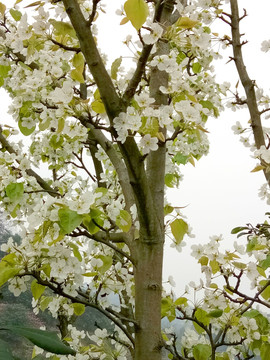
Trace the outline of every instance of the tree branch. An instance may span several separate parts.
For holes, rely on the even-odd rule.
[[[130,242],[127,234],[123,233],[109,233],[102,231],[100,231],[94,234],[90,234],[87,230],[82,230],[78,228],[69,236],[76,237],[81,236],[85,236],[90,239],[106,245],[123,256],[129,260],[134,264],[134,259],[128,254],[113,244],[114,243],[124,243],[128,244]]]
[[[56,190],[49,186],[47,182],[39,175],[33,170],[31,169],[27,169],[26,172],[28,175],[34,177],[43,190],[50,194],[50,195],[54,197],[61,196]],[[1,125],[0,127],[0,143],[2,144],[2,148],[6,149],[10,154],[17,154],[13,147],[11,146],[7,140],[3,135]]]
[[[230,0],[231,10],[231,22],[232,42],[234,58],[233,59],[235,63],[240,79],[245,91],[247,99],[247,104],[249,111],[251,119],[251,126],[253,131],[255,142],[257,149],[260,149],[261,146],[265,146],[265,140],[261,120],[260,113],[257,102],[254,88],[256,83],[250,79],[248,74],[243,60],[241,36],[239,28],[239,23],[241,19],[239,17],[238,3],[237,0]],[[270,186],[270,172],[264,170],[264,174],[269,186]]]
[[[43,280],[38,272],[34,272],[28,273],[27,272],[24,274],[19,276],[29,275],[33,276],[38,282],[40,284],[45,286],[49,288],[55,293],[64,297],[68,299],[73,303],[80,303],[86,306],[94,308],[100,312],[113,322],[114,324],[120,328],[130,341],[133,346],[134,346],[134,340],[132,336],[126,329],[119,320],[108,311],[104,309],[98,305],[82,299],[77,297],[72,296],[64,292],[59,284],[58,283],[56,287],[50,282],[47,280]]]
[[[98,51],[97,46],[88,23],[84,17],[77,1],[75,0],[63,0],[66,11],[75,30],[80,43],[80,47],[90,71],[98,87],[102,101],[106,109],[107,114],[112,124],[113,119],[123,110],[123,104],[115,89],[111,78],[106,70],[101,57]]]

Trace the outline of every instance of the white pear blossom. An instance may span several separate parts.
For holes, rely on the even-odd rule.
[[[143,154],[147,154],[151,151],[156,151],[158,148],[158,139],[155,137],[151,137],[151,135],[149,134],[145,134],[141,139],[140,143],[141,149]]]
[[[158,23],[154,23],[150,25],[151,30],[152,31],[148,34],[143,35],[143,41],[147,44],[153,44],[157,42],[162,35],[163,31],[163,29]]]

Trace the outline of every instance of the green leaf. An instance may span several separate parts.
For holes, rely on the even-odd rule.
[[[61,148],[62,145],[64,141],[63,137],[58,134],[53,134],[55,135],[52,135],[50,139],[49,144],[54,150]]]
[[[193,347],[193,355],[195,360],[208,360],[211,355],[212,351],[211,352],[211,347],[210,345],[202,344],[198,344]]]
[[[175,207],[170,206],[172,205],[166,204],[164,208],[164,214],[165,216],[173,212],[174,208]]]
[[[209,260],[207,256],[203,256],[198,260],[198,264],[199,263],[203,266],[207,266]]]
[[[263,268],[265,270],[270,267],[270,255],[269,255],[265,258],[267,259],[262,260],[260,263],[261,268]]]
[[[75,315],[80,316],[85,312],[85,305],[78,303],[74,303],[71,305],[74,309],[74,311]]]
[[[0,86],[3,86],[4,84],[4,78],[6,78],[7,77],[9,72],[11,68],[11,66],[9,65],[0,65]]]
[[[31,284],[31,289],[34,299],[37,300],[39,299],[45,290],[46,287],[38,283],[36,279],[34,279]]]
[[[1,1],[0,3],[0,12],[3,16],[5,13],[6,7]]]
[[[175,239],[177,244],[180,244],[188,230],[188,224],[182,219],[175,219],[170,225],[172,233]]]
[[[246,268],[248,266],[244,263],[240,262],[232,262],[233,265],[237,268],[242,270]]]
[[[117,79],[117,74],[120,66],[122,62],[122,57],[115,59],[111,66],[111,78],[115,80]]]
[[[126,13],[127,18],[129,19],[136,30],[138,31],[142,26],[145,22],[147,18],[149,10],[148,9],[147,3],[143,0],[127,0],[124,4],[124,9]]]
[[[198,334],[201,334],[205,332],[205,330],[195,322],[193,322],[193,325],[195,329]]]
[[[212,270],[213,274],[216,274],[220,269],[219,262],[218,264],[217,260],[213,259],[215,260],[211,260],[209,264]]]
[[[219,309],[216,309],[208,313],[208,317],[217,318],[218,318],[223,314],[223,310]]]
[[[69,242],[69,246],[72,248],[74,256],[81,262],[82,261],[82,257],[80,253],[78,245],[77,245],[73,243]]]
[[[177,20],[176,25],[179,30],[186,29],[192,29],[193,27],[199,23],[199,21],[193,20],[188,17],[181,17]]]
[[[247,227],[236,227],[231,230],[231,234],[236,234],[240,232],[241,231],[248,229]]]
[[[172,299],[168,296],[164,298],[162,298],[161,305],[161,317],[163,318],[167,316],[173,306],[173,310],[174,308]]]
[[[105,107],[102,101],[100,100],[94,100],[91,104],[92,110],[97,113],[102,114],[106,112]]]
[[[57,36],[65,35],[69,35],[71,37],[76,39],[77,38],[76,33],[74,29],[70,23],[63,22],[54,20],[55,19],[50,19],[49,21],[52,25],[54,29],[54,34]]]
[[[128,232],[132,224],[132,219],[130,213],[125,210],[120,210],[119,216],[116,219],[116,224],[122,231],[127,232]]]
[[[62,343],[56,332],[47,331],[38,329],[30,328],[15,326],[6,326],[0,328],[0,330],[8,330],[12,332],[17,335],[25,337],[29,340],[35,345],[47,351],[51,352],[55,354],[67,355],[69,354],[74,355],[77,353],[73,349]]]
[[[179,152],[174,156],[173,160],[179,165],[181,164],[185,165],[188,162],[189,156],[184,155],[180,152]]]
[[[204,310],[200,308],[198,308],[195,312],[195,316],[197,320],[201,322],[203,325],[208,326],[210,322],[210,320],[207,312]]]
[[[197,62],[192,64],[192,69],[195,74],[197,74],[201,71],[202,67],[200,63]]]
[[[177,306],[183,305],[186,306],[188,301],[186,297],[179,297],[179,298],[175,300],[174,304]]]
[[[22,123],[22,119],[19,119],[18,124],[19,129],[24,136],[28,136],[32,134],[35,130],[35,126],[29,129],[29,128],[23,126]]]
[[[252,309],[244,314],[243,316],[255,319],[258,327],[261,334],[263,334],[267,332],[269,327],[269,320],[258,311],[259,310]]]
[[[18,10],[16,10],[12,8],[9,10],[11,16],[12,16],[15,21],[19,21],[21,19],[22,13]]]
[[[108,270],[110,269],[113,263],[113,260],[111,256],[99,255],[97,258],[101,259],[103,263],[103,265],[102,266],[98,268],[99,272],[103,274]]]
[[[59,219],[59,224],[62,229],[67,234],[68,234],[81,224],[83,217],[83,216],[74,211],[69,209],[70,208],[62,208],[64,209],[59,209],[58,213]]]
[[[77,53],[73,56],[72,63],[75,68],[83,69],[84,67],[85,62],[84,57],[82,53],[83,52],[78,52],[80,53]]]
[[[270,344],[268,343],[263,343],[260,349],[260,352],[261,360],[269,360],[270,348]]]
[[[165,185],[168,187],[172,188],[178,186],[179,181],[179,177],[175,174],[171,174],[169,173],[165,175]]]
[[[72,69],[70,73],[70,77],[74,80],[79,82],[80,83],[85,83],[85,81],[82,71],[81,71],[77,69]]]
[[[270,298],[270,281],[269,284],[261,294],[261,295],[265,300],[269,300]]]
[[[8,263],[4,261],[4,258],[3,258],[0,263],[0,287],[4,284],[10,279],[12,278],[20,272],[21,268],[21,267],[16,266],[12,266],[8,264]]]
[[[10,184],[6,186],[5,191],[7,196],[9,197],[11,201],[18,200],[21,198],[24,192],[24,184],[22,183],[10,183]]]
[[[0,341],[0,359],[5,360],[15,360],[15,359],[12,354],[10,348],[9,350],[9,346],[5,341],[1,340]]]

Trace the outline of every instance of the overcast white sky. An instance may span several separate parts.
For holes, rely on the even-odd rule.
[[[170,191],[168,198],[174,206],[187,206],[183,211],[192,227],[196,238],[191,240],[187,239],[188,245],[181,254],[177,254],[175,250],[166,245],[166,251],[164,271],[164,280],[172,273],[176,281],[178,291],[182,291],[186,283],[199,277],[199,267],[190,257],[190,245],[196,243],[204,243],[208,241],[210,235],[223,234],[227,247],[231,247],[235,237],[230,234],[231,229],[236,226],[245,224],[249,222],[255,224],[264,220],[264,213],[270,210],[268,206],[258,198],[257,193],[264,180],[262,173],[250,173],[256,164],[255,160],[250,158],[249,150],[243,147],[238,138],[232,133],[231,126],[238,120],[247,122],[249,118],[247,112],[235,113],[227,110],[217,119],[211,119],[207,125],[211,146],[209,155],[197,162],[194,169],[191,164],[183,167],[184,180],[178,189]],[[247,69],[252,79],[256,79],[257,84],[269,91],[270,75],[269,69],[270,55],[260,52],[260,45],[263,40],[270,39],[269,19],[270,9],[270,0],[239,0],[239,8],[246,7],[249,17],[242,22],[242,32],[246,32],[246,38],[250,41],[245,47]],[[119,26],[121,18],[117,17],[110,23],[103,21],[104,17],[100,17],[100,22],[103,26],[99,38],[104,45],[103,50],[109,55],[112,60],[120,56],[119,41],[123,40],[130,29],[129,25]],[[234,70],[233,64],[225,65],[227,60],[226,56],[217,67],[217,73],[220,81],[229,81],[235,85],[237,80]],[[1,123],[8,122],[7,111],[8,101],[1,88],[0,96],[1,108]],[[107,1],[112,7],[119,2]]]

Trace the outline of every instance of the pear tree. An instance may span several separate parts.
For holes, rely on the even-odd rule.
[[[118,17],[109,21],[118,21],[124,32],[127,22],[133,27],[133,33],[123,41],[132,51],[132,63],[120,55],[110,63],[99,42],[98,15],[106,12],[106,0],[42,0],[38,1],[18,0],[12,3],[0,2],[0,84],[9,94],[11,101],[9,112],[15,121],[12,126],[1,119],[0,199],[2,208],[20,228],[21,244],[15,244],[11,238],[0,248],[8,254],[0,262],[0,285],[8,282],[10,291],[17,297],[30,286],[33,294],[33,310],[35,314],[46,310],[59,320],[59,338],[55,333],[1,324],[0,329],[24,336],[34,344],[33,358],[38,359],[45,350],[46,357],[53,360],[128,359],[218,360],[249,359],[258,354],[265,360],[269,353],[269,320],[263,312],[270,308],[269,253],[270,238],[267,222],[256,227],[244,226],[233,229],[233,233],[247,236],[247,247],[235,242],[233,250],[220,250],[221,237],[212,237],[208,245],[193,245],[192,254],[198,261],[205,279],[198,284],[190,283],[181,297],[163,289],[162,277],[165,236],[169,235],[172,247],[181,252],[184,237],[191,236],[191,229],[182,212],[167,203],[165,196],[167,189],[178,186],[184,165],[194,164],[209,151],[207,120],[211,117],[218,117],[223,107],[230,84],[216,82],[214,60],[220,57],[219,48],[213,46],[214,41],[233,48],[232,60],[236,64],[246,96],[240,96],[237,90],[230,106],[239,107],[248,106],[252,122],[246,128],[237,123],[237,133],[253,131],[255,143],[250,146],[259,163],[254,171],[263,171],[269,184],[269,137],[262,123],[262,117],[267,116],[269,97],[248,77],[242,55],[243,42],[239,27],[246,14],[239,16],[237,1],[207,0],[119,0]],[[111,322],[114,330],[102,329],[98,324],[95,333],[78,330],[71,319],[83,315],[86,307],[94,308]],[[221,37],[210,28],[214,21],[225,22],[232,34]],[[179,339],[173,327],[176,322],[185,322],[185,334]],[[13,360],[11,351],[0,341],[0,353]],[[246,279],[251,280],[252,292],[248,295],[242,287]],[[165,317],[173,325],[163,330],[160,321]],[[270,194],[267,183],[262,191],[268,202]],[[270,50],[269,40],[264,40],[263,50]],[[200,301],[191,301],[198,292]],[[225,284],[216,280],[218,276]]]

